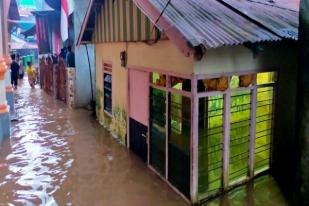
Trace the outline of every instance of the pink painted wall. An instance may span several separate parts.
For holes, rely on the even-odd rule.
[[[130,117],[146,126],[148,126],[149,111],[149,73],[147,72],[130,69],[129,72],[129,96],[130,100],[129,105],[129,111]]]

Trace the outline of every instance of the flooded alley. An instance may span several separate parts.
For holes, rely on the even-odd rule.
[[[40,88],[32,89],[26,84],[16,92],[16,110],[20,121],[13,123],[11,139],[4,142],[0,152],[0,205],[117,205],[132,205],[136,206],[155,205],[187,205],[184,201],[151,171],[133,154],[114,140],[110,135],[108,131],[101,127],[91,115],[91,113],[84,110],[70,110],[62,103],[47,95]]]
[[[211,0],[0,0],[0,206],[63,206],[187,206],[191,205],[216,206],[270,206],[309,205],[309,132],[308,115],[309,96],[308,43],[306,38],[309,34],[309,6],[299,0]]]
[[[1,182],[0,189],[0,205],[109,205],[148,206],[157,205],[176,206],[187,205],[187,203],[163,182],[160,178],[147,168],[145,164],[135,155],[117,142],[110,136],[109,132],[99,125],[87,110],[69,110],[62,102],[55,100],[40,89],[32,89],[26,83],[16,91],[16,110],[20,120],[13,123],[11,139],[4,142],[0,152],[0,178]],[[228,196],[209,202],[210,206],[223,205],[274,205],[287,205],[273,179],[267,176],[259,179],[255,185],[250,185],[237,189]]]

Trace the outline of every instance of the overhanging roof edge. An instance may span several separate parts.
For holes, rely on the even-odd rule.
[[[161,14],[162,11],[160,11],[152,5],[150,1],[148,0],[133,0],[134,4],[151,20],[154,25],[162,29],[170,40],[174,43],[176,47],[178,47],[185,56],[189,56],[194,53],[194,48],[190,46],[188,41],[176,27],[172,26],[171,22],[170,22],[162,15]]]
[[[81,29],[79,33],[78,39],[76,45],[79,46],[80,46],[81,43],[85,41],[82,41],[83,36],[89,20],[89,17],[93,8],[94,2],[94,0],[90,0],[86,13],[85,18],[84,17]]]

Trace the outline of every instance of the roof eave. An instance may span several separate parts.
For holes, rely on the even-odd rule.
[[[167,36],[171,42],[173,42],[180,51],[186,56],[190,56],[194,54],[195,50],[193,47],[191,47],[189,43],[185,37],[179,32],[177,28],[176,28],[172,25],[162,16],[160,17],[160,12],[148,1],[150,0],[133,0],[133,1],[140,10],[157,26],[162,29]],[[158,21],[159,16],[160,18]]]
[[[83,20],[82,27],[81,25],[81,30],[78,37],[76,45],[77,45],[78,48],[82,43],[83,45],[84,41],[82,39],[88,23],[89,19],[89,17],[91,13],[94,3],[95,0],[90,0],[86,13],[85,18]]]

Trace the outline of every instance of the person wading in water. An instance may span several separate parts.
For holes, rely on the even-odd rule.
[[[13,54],[11,56],[12,61],[11,66],[11,83],[14,89],[17,89],[18,81],[18,74],[20,69],[19,65],[15,60],[16,56],[17,55]]]
[[[34,84],[35,85],[36,74],[34,69],[33,71],[32,64],[33,63],[29,62],[26,64],[28,65],[27,72],[28,80],[31,87],[31,88],[35,88]]]

